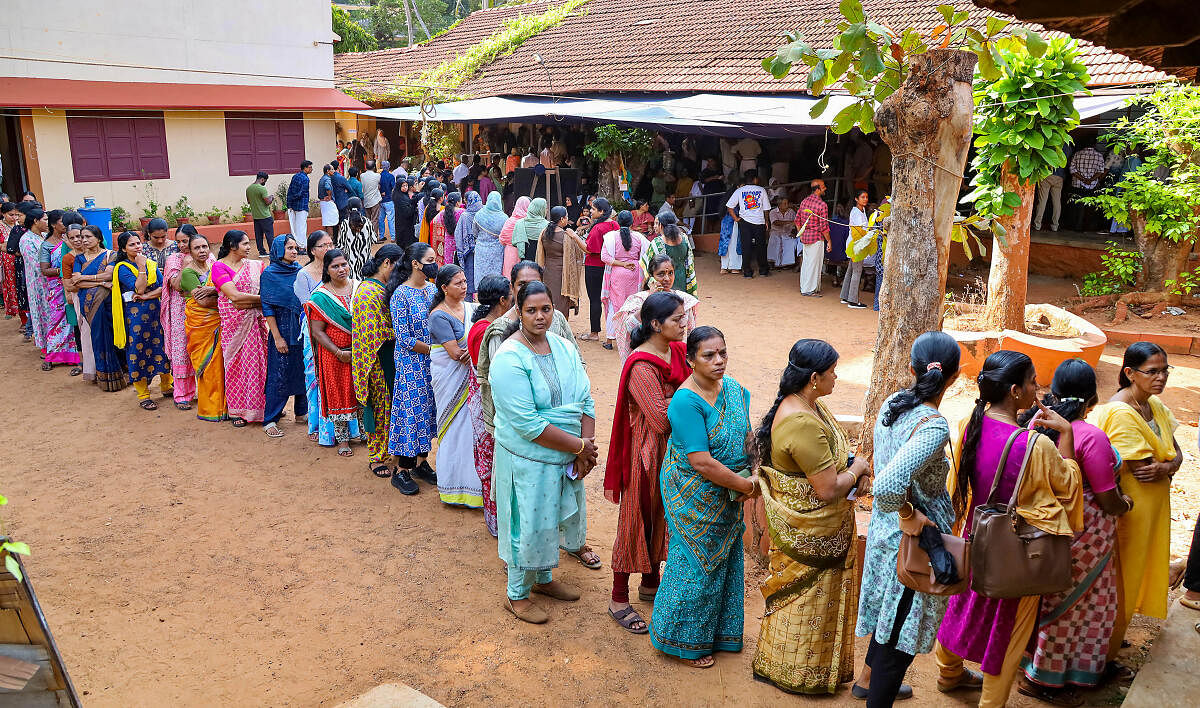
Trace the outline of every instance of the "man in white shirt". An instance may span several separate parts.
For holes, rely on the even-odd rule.
[[[363,190],[363,204],[366,217],[371,224],[378,224],[381,208],[380,175],[376,170],[376,164],[374,160],[369,160],[365,163],[366,169],[359,177]]]
[[[408,171],[410,168],[410,159],[406,157],[400,161],[399,165],[393,172],[393,174],[398,180],[403,179],[408,177]]]
[[[531,168],[539,164],[539,160],[538,156],[534,154],[534,149],[531,145],[526,155],[522,158],[520,167],[525,168]]]
[[[455,189],[457,189],[457,185],[465,178],[468,176],[469,172],[468,162],[469,156],[464,154],[460,156],[459,164],[454,167],[452,175],[454,181]]]
[[[743,278],[754,278],[754,266],[757,262],[760,276],[768,276],[766,218],[766,213],[771,207],[767,191],[758,184],[757,170],[751,169],[746,171],[744,184],[732,193],[726,205],[729,213],[737,223],[739,241],[741,245]]]
[[[761,146],[756,141],[749,137],[745,137],[737,142],[733,148],[739,159],[739,170],[744,173],[748,172],[752,170],[757,172],[757,161],[759,156],[762,152]]]

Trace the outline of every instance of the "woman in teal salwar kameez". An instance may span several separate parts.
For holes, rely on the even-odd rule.
[[[520,619],[537,624],[548,621],[548,613],[529,599],[530,591],[568,602],[580,599],[577,590],[552,578],[551,572],[558,564],[560,547],[577,553],[584,547],[586,534],[586,505],[582,478],[596,465],[597,453],[594,441],[595,413],[589,380],[577,351],[569,341],[548,332],[554,316],[553,302],[546,286],[537,280],[523,285],[516,296],[520,321],[492,359],[488,375],[495,407],[495,448],[493,484],[497,504],[498,552],[508,566],[507,609]]]
[[[744,614],[744,584],[741,539],[744,528],[741,502],[757,494],[757,482],[750,474],[746,447],[751,428],[748,415],[749,393],[737,381],[724,375],[727,358],[724,337],[718,329],[706,326],[695,329],[688,337],[687,356],[694,373],[673,395],[667,412],[672,432],[660,474],[660,485],[669,533],[668,556],[650,622],[650,641],[660,651],[680,658],[698,669],[714,665],[713,651],[741,651]]]

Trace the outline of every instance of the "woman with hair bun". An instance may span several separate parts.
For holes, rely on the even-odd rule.
[[[931,652],[948,598],[915,592],[901,584],[896,574],[899,547],[903,534],[918,535],[926,519],[944,533],[951,533],[957,520],[946,485],[950,467],[944,449],[949,439],[949,425],[938,409],[948,387],[958,378],[960,359],[960,346],[950,335],[936,330],[919,335],[911,349],[910,362],[913,384],[887,398],[874,428],[874,453],[873,508],[867,535],[856,632],[859,637],[871,636],[863,670],[851,693],[874,707],[912,696],[912,687],[902,683],[905,673],[917,653]],[[968,569],[961,568],[959,576],[964,577]]]
[[[485,334],[489,327],[511,307],[511,289],[509,280],[501,275],[487,275],[480,280],[477,295],[479,303],[472,317],[472,324],[467,336],[467,347],[476,379],[480,387],[480,395],[470,397],[468,401],[472,418],[476,470],[481,482],[485,523],[490,534],[497,537],[496,503],[491,491],[494,454],[494,436],[487,426],[484,413],[483,398],[485,383],[480,374],[479,365]]]
[[[870,490],[871,470],[865,459],[853,459],[847,435],[820,398],[834,392],[838,354],[829,343],[816,339],[802,339],[793,344],[781,377],[777,397],[755,434],[761,461],[759,482],[772,542],[769,557],[772,573],[760,587],[767,604],[753,665],[754,675],[789,693],[835,693],[839,685],[853,678],[854,627],[851,620],[856,614],[855,558],[851,543],[856,536],[853,503],[846,498],[853,489],[862,494]]]
[[[1057,366],[1050,390],[1042,402],[1071,423],[1077,460],[1083,473],[1083,530],[1071,541],[1072,587],[1060,594],[1043,596],[1033,651],[1022,660],[1024,675],[1019,683],[1018,692],[1055,705],[1080,705],[1084,699],[1069,686],[1096,687],[1104,677],[1109,639],[1119,610],[1115,564],[1117,518],[1133,508],[1133,503],[1115,484],[1121,461],[1103,430],[1083,420],[1098,401],[1096,374],[1090,365],[1081,359],[1069,359]],[[1033,413],[1028,411],[1018,420],[1027,424]]]
[[[220,333],[225,373],[225,390],[228,412],[234,427],[243,427],[249,422],[262,422],[264,416],[267,360],[267,331],[261,307],[260,280],[264,267],[263,262],[249,258],[251,239],[244,231],[234,229],[226,232],[216,262],[212,267],[211,284],[218,289],[218,307],[221,319]]]
[[[963,424],[954,450],[957,473],[951,477],[949,491],[956,518],[964,518],[963,536],[972,532],[974,517],[968,504],[985,504],[994,485],[996,489],[994,499],[1009,500],[1016,493],[1016,513],[1042,532],[1070,537],[1083,526],[1080,470],[1075,458],[1073,427],[1061,415],[1037,402],[1036,370],[1030,357],[1020,352],[1001,350],[987,357],[977,378],[979,394],[971,415]],[[1011,598],[990,598],[969,589],[950,598],[937,637],[935,652],[939,669],[938,690],[980,689],[980,708],[997,708],[1005,704],[1030,637],[1035,630],[1041,596],[1034,594]],[[1031,425],[1058,431],[1057,447],[1049,437],[1040,434],[1026,455],[1033,434],[1018,421],[1019,412],[1037,406]],[[964,667],[964,659],[981,664],[982,676]],[[924,525],[926,519],[920,510],[913,510],[914,525]],[[1005,466],[999,467],[1006,448],[1010,450]],[[972,554],[977,558],[983,549],[975,547]]]
[[[1153,342],[1136,342],[1126,349],[1118,381],[1120,389],[1105,403],[1093,410],[1088,420],[1105,432],[1123,461],[1119,476],[1120,487],[1134,502],[1134,509],[1121,517],[1117,525],[1117,553],[1119,560],[1120,607],[1109,645],[1108,658],[1113,664],[1111,671],[1126,676],[1132,673],[1114,662],[1128,625],[1134,613],[1160,618],[1166,617],[1169,567],[1171,511],[1169,484],[1183,462],[1183,454],[1173,435],[1179,424],[1159,397],[1165,389],[1171,370],[1165,350]]]
[[[612,558],[614,581],[608,612],[626,631],[639,635],[647,632],[647,622],[630,606],[628,584],[630,573],[640,573],[639,599],[652,602],[658,588],[660,563],[666,559],[667,546],[666,523],[659,484],[659,470],[671,430],[667,412],[671,397],[691,373],[686,358],[685,331],[685,308],[682,299],[672,292],[659,292],[650,296],[641,309],[639,325],[632,336],[633,354],[625,361],[620,377],[604,483],[604,498],[620,506]]]
[[[609,232],[605,237],[601,257],[606,266],[601,297],[605,312],[607,340],[603,347],[611,350],[618,331],[615,314],[622,308],[629,297],[639,290],[645,278],[641,266],[641,256],[649,249],[649,243],[642,234],[632,229],[633,215],[628,211],[621,211],[617,216],[618,230]]]

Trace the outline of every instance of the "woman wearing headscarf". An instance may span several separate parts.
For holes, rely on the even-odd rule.
[[[439,267],[448,263],[453,264],[455,259],[455,248],[454,232],[461,209],[459,205],[461,200],[461,194],[455,190],[446,195],[444,206],[440,214],[433,217],[430,223],[430,244],[434,247]]]
[[[557,205],[550,212],[550,217],[538,242],[536,252],[536,262],[544,268],[543,281],[549,287],[556,310],[566,317],[572,308],[576,308],[581,292],[583,259],[586,252],[586,243],[568,225],[567,209]]]
[[[475,251],[478,233],[475,218],[483,210],[483,200],[479,192],[467,192],[465,203],[466,207],[458,219],[454,234],[455,247],[459,263],[466,274],[468,291],[467,292],[468,299],[472,299],[476,290],[475,263]]]
[[[370,257],[372,247],[375,242],[376,235],[375,228],[370,219],[366,218],[361,201],[356,198],[351,198],[348,203],[346,217],[342,222],[338,235],[337,246],[344,254],[353,274],[357,274]]]
[[[541,197],[531,200],[525,216],[516,222],[513,229],[511,238],[512,246],[516,249],[522,260],[535,260],[539,237],[548,225],[547,214],[548,208],[546,199]]]
[[[502,207],[502,197],[498,191],[489,195],[483,208],[475,214],[472,221],[475,232],[475,240],[474,255],[472,260],[474,272],[473,292],[477,292],[483,279],[490,275],[499,275],[508,279],[504,268],[505,247],[499,238],[508,217],[504,213]]]
[[[399,181],[392,194],[395,213],[396,230],[395,235],[396,244],[401,248],[405,248],[416,240],[415,230],[416,212],[417,203],[413,194],[413,182],[410,178]]]
[[[531,201],[528,197],[522,196],[514,204],[512,213],[506,221],[500,234],[499,239],[504,248],[503,274],[508,274],[517,262],[524,259],[517,248],[513,246],[512,241],[513,232],[518,221],[526,216]]]
[[[265,396],[264,433],[273,438],[283,437],[283,432],[276,423],[282,416],[289,397],[294,397],[294,411],[298,421],[303,421],[309,411],[304,378],[304,362],[300,322],[302,307],[295,293],[295,281],[301,267],[298,261],[298,246],[291,233],[275,237],[270,248],[270,263],[264,270],[260,278],[260,290],[262,309],[269,331]]]

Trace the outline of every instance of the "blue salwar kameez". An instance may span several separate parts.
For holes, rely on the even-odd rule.
[[[417,353],[412,348],[419,342],[430,344],[428,323],[430,304],[437,292],[436,286],[431,281],[421,289],[402,284],[394,292],[389,305],[395,334],[395,379],[388,445],[388,453],[407,458],[413,458],[429,453],[435,432],[435,405],[433,394],[430,355]]]
[[[688,388],[677,390],[667,410],[672,432],[659,478],[669,535],[668,554],[662,580],[656,595],[650,623],[650,643],[664,653],[686,659],[697,659],[719,651],[740,651],[743,645],[744,605],[744,560],[740,541],[744,528],[742,506],[730,499],[730,490],[708,481],[688,463],[687,453],[707,451],[719,462],[734,471],[746,468],[745,438],[750,429],[748,413],[749,393],[733,379],[726,376],[714,407]]]

